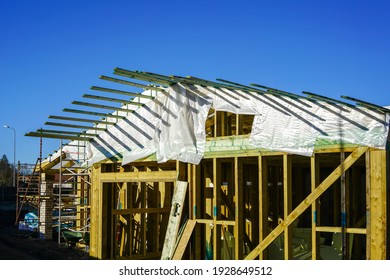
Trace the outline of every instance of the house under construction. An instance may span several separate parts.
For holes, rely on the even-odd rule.
[[[84,94],[83,98],[100,102],[73,101],[71,104],[85,108],[65,108],[66,115],[48,116],[52,120],[44,124],[57,129],[41,128],[25,135],[41,138],[53,138],[60,139],[60,149],[43,160],[42,151],[34,169],[35,181],[18,188],[17,223],[23,218],[19,214],[25,203],[33,203],[38,209],[38,231],[43,238],[53,238],[87,248],[91,256],[100,259],[232,259],[389,259],[389,191],[389,125],[390,109],[345,96],[338,100],[308,92],[295,94],[256,84],[245,85],[221,79],[211,81],[193,77],[170,76],[115,68],[113,77],[101,76],[102,82],[109,86],[91,86],[98,94]]]

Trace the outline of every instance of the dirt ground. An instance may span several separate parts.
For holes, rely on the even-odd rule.
[[[43,240],[37,237],[34,233],[27,231],[21,231],[14,225],[15,217],[15,208],[12,208],[12,203],[2,203],[0,205],[0,260],[86,260],[90,259],[88,253],[81,249],[69,248],[64,244],[60,246],[56,240]]]

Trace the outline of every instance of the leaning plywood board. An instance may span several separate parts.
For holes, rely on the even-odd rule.
[[[187,222],[183,233],[176,248],[175,252],[172,259],[175,260],[181,260],[188,243],[193,231],[196,224],[196,221],[194,220],[188,220]]]
[[[183,207],[188,182],[177,181],[174,191],[172,202],[171,212],[170,213],[167,230],[161,257],[162,260],[168,260],[172,258],[177,238]]]

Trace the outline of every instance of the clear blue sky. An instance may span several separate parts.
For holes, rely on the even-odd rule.
[[[15,127],[17,134],[17,160],[34,164],[39,154],[39,139],[23,136],[28,132],[38,130],[47,120],[49,115],[66,115],[61,109],[71,106],[72,100],[80,100],[83,93],[91,93],[90,86],[100,84],[99,75],[111,75],[114,67],[184,76],[190,75],[208,79],[222,78],[246,84],[257,83],[296,93],[305,90],[336,98],[342,95],[348,95],[384,106],[390,104],[390,1],[299,1],[203,1],[120,1],[77,0],[37,1],[1,0],[0,5],[0,93],[1,99],[0,122],[0,156],[6,154],[9,160],[13,160],[13,131],[1,127],[5,124]],[[43,139],[43,157],[59,148],[59,140]]]

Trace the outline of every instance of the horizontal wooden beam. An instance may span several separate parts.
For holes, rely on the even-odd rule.
[[[166,207],[162,208],[136,208],[120,209],[116,209],[112,210],[112,213],[116,215],[136,214],[143,213],[166,213],[170,212],[171,207]]]
[[[215,223],[218,225],[224,225],[229,226],[227,225],[233,226],[237,225],[235,221],[222,220],[217,220]],[[200,224],[214,224],[214,220],[212,219],[196,219],[196,222]]]
[[[322,227],[316,227],[316,231],[319,232],[327,232],[336,233],[340,233],[342,232],[342,228],[340,227],[320,226]],[[365,234],[367,233],[367,229],[365,228],[346,228],[346,233],[355,234]]]
[[[146,171],[144,172],[138,172],[106,173],[100,173],[100,180],[103,182],[175,182],[177,178],[177,171]]]

